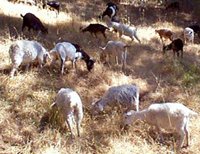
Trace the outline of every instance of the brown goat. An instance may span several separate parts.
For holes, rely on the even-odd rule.
[[[158,33],[163,44],[163,38],[168,39],[172,41],[173,41],[173,35],[172,31],[171,31],[167,29],[158,29],[160,30],[155,30],[156,33]]]
[[[108,30],[109,30],[109,28],[103,25],[97,23],[95,24],[89,24],[89,26],[87,26],[87,27],[83,29],[81,26],[80,30],[83,32],[88,32],[86,31],[90,32],[90,33],[95,35],[96,38],[98,36],[95,34],[99,33],[103,33],[101,34],[105,37],[103,38],[106,38],[105,31]]]

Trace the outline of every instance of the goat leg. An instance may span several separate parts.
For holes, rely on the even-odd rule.
[[[69,129],[71,134],[71,138],[75,138],[75,136],[72,131],[72,117],[67,117],[66,122],[65,120],[66,127],[67,125]]]
[[[64,66],[65,60],[61,59],[61,67],[60,69],[61,71],[62,76],[64,72]]]

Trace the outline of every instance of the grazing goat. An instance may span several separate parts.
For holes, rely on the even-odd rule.
[[[123,85],[110,87],[104,94],[103,97],[96,102],[92,103],[92,110],[93,114],[98,114],[98,113],[103,111],[106,106],[110,106],[114,108],[115,107],[120,106],[124,109],[127,110],[134,109],[135,107],[136,111],[139,111],[139,89],[136,85],[130,84],[125,84]]]
[[[23,17],[22,13],[21,16],[23,18],[22,31],[23,31],[25,27],[28,27],[29,32],[31,28],[32,29],[36,31],[40,31],[45,34],[49,33],[48,32],[48,29],[44,27],[44,26],[40,20],[40,19],[35,16],[35,15],[31,13],[26,13]]]
[[[166,10],[180,10],[180,5],[178,1],[174,2],[169,3],[166,7]]]
[[[186,44],[187,40],[191,42],[193,45],[194,41],[194,33],[193,29],[192,29],[188,27],[187,26],[184,30],[184,39]]]
[[[165,55],[165,51],[169,50],[173,50],[174,58],[175,56],[175,52],[177,55],[178,58],[179,56],[179,51],[181,51],[181,57],[183,57],[183,47],[184,45],[182,40],[180,39],[176,39],[172,41],[169,45],[163,46],[163,52]]]
[[[86,31],[90,32],[90,33],[95,35],[95,37],[97,37],[96,34],[99,33],[103,33],[101,34],[105,37],[103,38],[106,38],[105,32],[108,28],[109,31],[109,28],[103,25],[99,24],[90,24],[90,25],[83,29],[80,30],[83,32],[88,32]]]
[[[68,42],[60,42],[62,43],[57,43],[55,47],[50,51],[50,54],[54,56],[52,57],[58,56],[60,58],[61,62],[61,74],[65,73],[64,72],[64,65],[66,60],[68,59],[72,61],[72,66],[74,66],[75,64],[75,68],[76,70],[76,63],[77,59],[83,59],[85,61],[88,71],[91,71],[92,67],[93,68],[95,61],[91,58],[90,57],[79,45],[70,43]]]
[[[115,32],[119,32],[119,36],[121,37],[122,35],[129,36],[132,40],[133,41],[135,37],[135,40],[136,38],[139,43],[141,43],[141,42],[137,35],[137,28],[130,26],[120,23],[109,20],[108,22],[108,20],[106,21],[109,28],[111,27],[113,28]]]
[[[71,137],[73,138],[74,137],[74,133],[72,131],[73,122],[75,122],[76,123],[77,133],[80,138],[80,127],[83,117],[83,107],[82,102],[80,98],[80,97],[77,92],[72,90],[73,89],[65,88],[61,88],[58,93],[56,97],[56,101],[50,106],[53,107],[57,106],[63,115],[63,116],[65,119],[65,123],[68,127],[71,133]]]
[[[106,59],[106,62],[110,63],[109,62],[111,61],[111,57],[114,56],[115,58],[116,63],[118,66],[118,61],[120,56],[121,57],[122,69],[122,71],[124,71],[126,67],[127,52],[127,48],[129,47],[131,47],[126,44],[120,41],[108,41],[108,42],[104,48],[100,47],[101,50],[102,48],[102,52],[100,57],[102,58],[100,59]],[[107,57],[109,58],[107,62]]]
[[[184,142],[184,138],[186,135],[187,147],[189,143],[189,132],[188,127],[189,117],[193,115],[197,115],[198,114],[188,108],[182,104],[178,103],[163,103],[161,104],[151,104],[148,108],[138,112],[136,112],[132,110],[124,114],[124,125],[128,125],[132,123],[134,123],[138,120],[141,120],[146,122],[152,126],[155,126],[157,130],[160,134],[162,129],[163,129],[168,132],[172,132],[176,133],[180,136],[180,140],[177,146],[178,150],[183,146]],[[163,139],[162,134],[161,135],[161,139]]]
[[[154,31],[157,33],[158,33],[163,44],[163,38],[168,39],[172,41],[173,39],[173,34],[171,30],[165,29],[159,29]]]
[[[98,17],[102,19],[105,17],[103,16],[107,16],[111,18],[112,19],[116,16],[119,9],[117,5],[115,3],[111,2],[109,2],[108,4],[107,2],[107,7],[103,13],[103,14]]]
[[[17,41],[10,46],[9,52],[12,63],[12,69],[10,75],[11,77],[14,76],[14,75],[18,68],[21,64],[27,64],[27,70],[31,62],[37,61],[39,63],[40,69],[42,66],[42,64],[47,62],[47,58],[49,58],[51,59],[49,54],[43,46],[39,43],[35,41],[22,40],[18,40],[20,41]]]
[[[57,10],[57,11],[59,15],[60,7],[60,2],[54,1],[50,1],[48,2],[43,4],[43,10],[46,6],[47,4],[49,7],[54,9]]]

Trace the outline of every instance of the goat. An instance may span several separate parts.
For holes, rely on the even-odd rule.
[[[40,20],[40,19],[35,16],[35,15],[31,13],[27,13],[23,16],[21,13],[21,17],[23,18],[22,31],[23,31],[25,27],[28,27],[28,31],[30,31],[30,29],[32,29],[36,31],[40,31],[45,34],[49,33],[48,32],[48,29],[44,27],[44,26]]]
[[[68,127],[71,133],[71,137],[73,138],[74,137],[74,133],[72,131],[73,122],[75,121],[77,130],[78,137],[80,137],[80,127],[83,117],[83,107],[81,99],[77,92],[72,90],[73,89],[67,88],[61,88],[58,93],[56,97],[56,101],[51,105],[51,109],[52,108],[56,106],[57,106],[63,115],[65,119],[65,123]]]
[[[39,43],[35,41],[21,40],[14,42],[10,47],[9,52],[12,63],[13,64],[12,69],[10,75],[12,77],[13,77],[18,68],[21,64],[27,64],[27,70],[31,62],[35,61],[35,60],[39,62],[40,69],[41,67],[42,69],[42,64],[47,62],[47,58],[51,59],[50,55],[49,54],[43,46]]]
[[[128,109],[128,110],[136,108],[136,111],[139,111],[139,89],[136,85],[130,84],[125,84],[123,85],[110,87],[104,94],[102,98],[97,101],[93,103],[92,104],[92,113],[94,114],[98,114],[98,113],[103,111],[106,106],[117,107],[115,106],[120,106],[124,109]]]
[[[107,16],[111,18],[112,19],[116,16],[119,9],[117,5],[116,4],[112,2],[108,2],[107,4],[107,8],[105,10],[102,15],[99,16],[99,18],[103,19],[105,15],[106,16]]]
[[[102,48],[102,52],[100,57],[102,58],[100,59],[107,59],[107,55],[109,58],[109,62],[111,61],[111,57],[114,56],[115,56],[115,59],[117,66],[118,64],[119,57],[121,57],[122,69],[122,71],[125,70],[126,66],[127,52],[127,48],[129,47],[131,47],[126,44],[120,41],[108,41],[105,47],[100,47],[101,50]]]
[[[172,41],[173,41],[173,32],[171,30],[165,29],[159,29],[154,31],[157,33],[158,33],[163,44],[163,38],[168,39]]]
[[[187,40],[191,42],[193,45],[194,41],[194,33],[193,29],[192,29],[188,27],[187,26],[184,30],[184,39],[186,44]]]
[[[64,72],[64,64],[67,59],[70,59],[72,62],[73,67],[75,64],[75,70],[76,68],[76,61],[79,59],[83,59],[85,61],[88,71],[92,71],[91,70],[94,66],[95,60],[92,59],[79,45],[70,43],[68,42],[60,42],[62,43],[57,43],[54,48],[49,53],[55,57],[56,55],[60,58],[61,62],[61,74],[65,73]]]
[[[121,37],[122,35],[129,36],[132,40],[133,42],[134,38],[140,43],[141,43],[141,42],[137,35],[137,28],[135,27],[129,26],[122,23],[115,22],[110,20],[108,22],[108,20],[106,21],[109,28],[111,27],[113,28],[115,32],[119,32],[119,36]]]
[[[54,9],[58,11],[57,12],[59,15],[60,7],[60,2],[56,1],[50,1],[48,2],[43,4],[43,10],[46,6],[47,4],[49,7]]]
[[[99,24],[90,24],[90,25],[83,29],[80,30],[83,32],[88,32],[86,31],[90,32],[90,33],[95,35],[95,37],[97,37],[96,34],[100,32],[100,34],[101,32],[104,37],[105,38],[106,38],[105,31],[108,30],[109,30],[109,28],[103,25]]]
[[[169,45],[163,46],[163,52],[165,55],[165,51],[169,50],[173,50],[174,57],[175,57],[175,53],[176,53],[178,58],[179,56],[179,51],[181,51],[181,57],[183,57],[183,47],[184,45],[182,40],[178,38],[178,39],[173,40]]]
[[[189,132],[188,127],[189,117],[193,115],[197,115],[197,113],[196,113],[180,103],[164,103],[160,104],[151,104],[148,108],[141,111],[136,112],[132,110],[124,114],[124,121],[123,119],[124,126],[129,125],[136,122],[137,120],[141,120],[146,122],[152,126],[155,126],[157,130],[160,134],[162,129],[169,132],[174,132],[180,135],[180,140],[177,147],[179,149],[183,146],[184,142],[184,138],[186,135],[187,147],[189,144]],[[160,139],[163,139],[162,135]]]

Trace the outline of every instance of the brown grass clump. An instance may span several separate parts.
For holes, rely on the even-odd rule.
[[[142,122],[138,122],[132,126],[125,132],[121,130],[121,115],[115,111],[110,112],[104,112],[94,117],[90,113],[91,103],[95,100],[99,99],[109,87],[129,83],[134,83],[139,86],[141,93],[140,110],[155,102],[161,102],[176,101],[181,102],[198,113],[200,112],[200,108],[199,104],[200,100],[200,71],[199,67],[200,63],[200,56],[198,40],[197,38],[194,45],[188,44],[184,46],[184,56],[183,60],[173,59],[172,51],[167,52],[165,56],[162,53],[162,44],[158,35],[155,34],[155,29],[164,28],[171,29],[177,37],[182,37],[182,33],[183,25],[175,21],[173,17],[167,18],[162,11],[155,10],[161,21],[157,21],[157,16],[145,14],[143,19],[138,19],[138,7],[131,5],[126,1],[122,1],[119,5],[121,11],[119,16],[123,18],[127,12],[130,16],[130,23],[138,27],[138,36],[142,41],[142,45],[136,42],[132,42],[126,37],[118,38],[116,34],[109,31],[105,32],[108,38],[106,41],[100,34],[96,38],[87,33],[80,33],[79,27],[98,22],[105,24],[103,21],[98,21],[97,18],[106,5],[102,1],[96,0],[92,3],[88,0],[80,1],[61,1],[63,7],[61,12],[56,19],[55,12],[23,4],[13,4],[4,0],[0,9],[0,62],[0,153],[12,154],[21,153],[37,153],[46,154],[53,153],[57,154],[72,153],[90,154],[91,153],[106,153],[110,154],[127,153],[146,153],[150,154],[163,153],[174,153],[176,138],[170,134],[164,134],[165,143],[161,144],[158,139],[156,133],[146,124]],[[38,40],[50,51],[58,41],[68,41],[80,44],[84,50],[96,60],[94,69],[89,73],[83,61],[77,61],[78,70],[77,73],[71,67],[71,63],[67,61],[65,73],[62,77],[59,70],[61,64],[58,62],[53,66],[46,66],[41,70],[36,67],[32,67],[29,71],[25,71],[23,67],[20,67],[18,75],[13,78],[9,77],[11,66],[8,51],[12,42],[22,38]],[[63,118],[56,109],[52,110],[50,106],[53,102],[58,91],[61,87],[68,87],[74,89],[80,94],[84,107],[84,116],[82,124],[81,137],[71,140],[69,131],[64,124]],[[127,67],[126,74],[121,72],[121,66],[114,65],[109,67],[100,62],[100,51],[99,46],[104,46],[108,40],[120,40],[125,42],[131,46],[128,51]],[[19,14],[24,14],[28,12],[32,12],[41,19],[49,29],[49,35],[36,37],[34,33],[26,31],[22,35],[21,30],[22,19]],[[200,117],[192,119],[190,124],[191,132],[190,138],[191,142],[190,146],[186,149],[182,149],[182,153],[194,154],[200,152],[200,143],[199,139],[200,135]],[[192,18],[191,15],[177,14],[181,19]],[[146,7],[147,11],[153,9]],[[42,126],[43,131],[39,131]],[[165,44],[170,43],[166,41]]]

